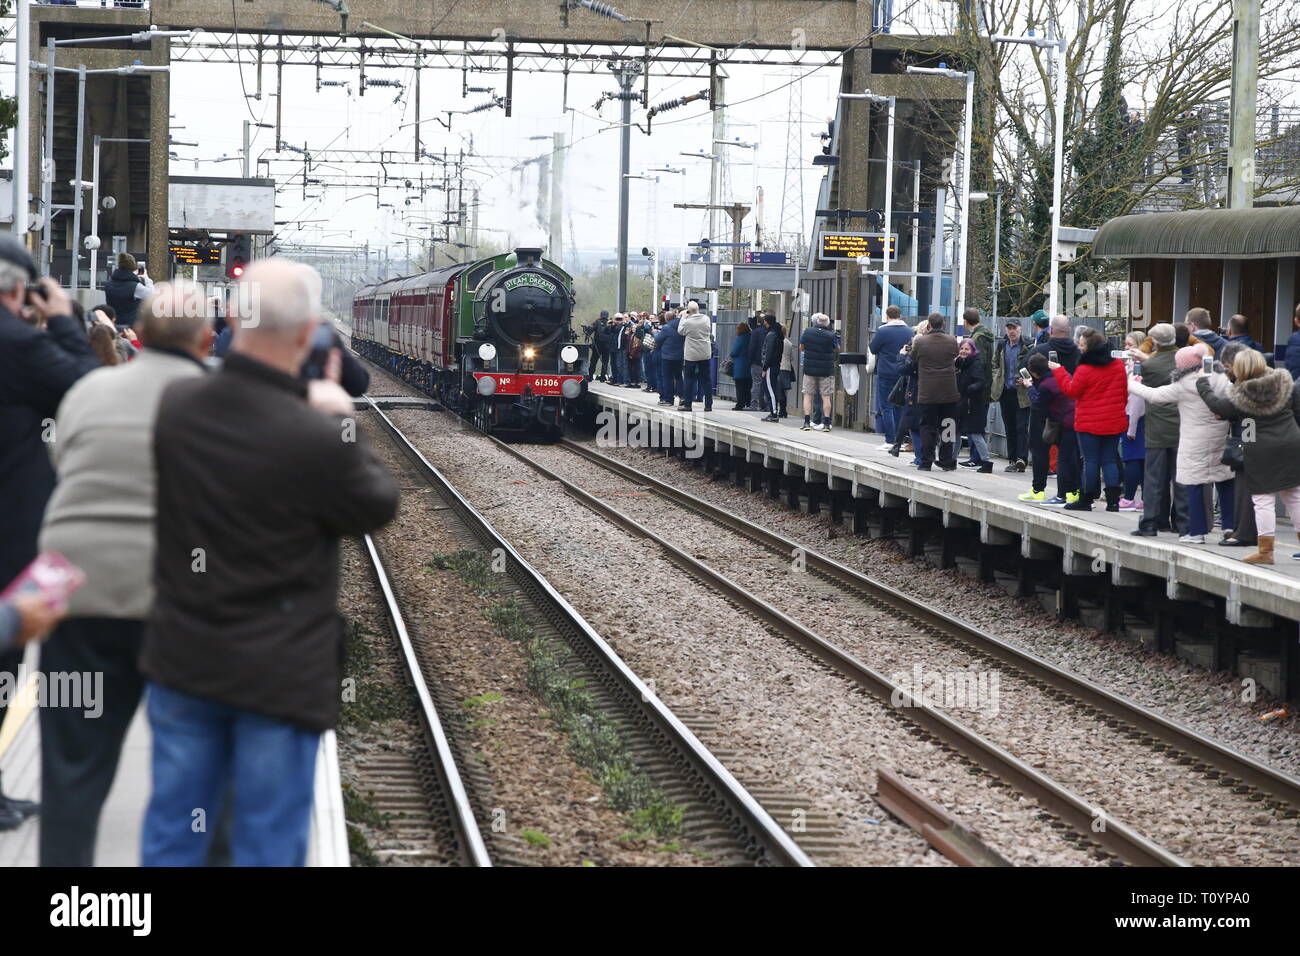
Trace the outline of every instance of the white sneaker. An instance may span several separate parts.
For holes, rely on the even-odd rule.
[[[1186,534],[1179,537],[1179,543],[1203,544],[1207,542],[1204,535],[1196,535]]]
[[[878,446],[879,450],[888,451],[892,449],[893,445],[887,442]]]
[[[826,430],[824,423],[812,423],[811,429],[817,431],[822,431]]]

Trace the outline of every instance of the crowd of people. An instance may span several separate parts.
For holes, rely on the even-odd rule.
[[[25,644],[40,640],[40,667],[51,688],[59,675],[102,675],[98,714],[56,699],[39,700],[41,803],[0,797],[0,830],[16,828],[39,811],[41,865],[92,865],[101,809],[113,780],[128,726],[143,697],[151,733],[150,796],[143,826],[141,860],[144,865],[199,865],[224,859],[237,865],[302,865],[306,859],[318,740],[337,721],[343,689],[343,630],[337,607],[338,539],[379,529],[395,514],[399,487],[355,430],[352,394],[340,384],[345,360],[321,319],[321,277],[309,266],[274,258],[253,263],[240,279],[258,294],[232,297],[225,361],[213,359],[214,311],[195,284],[131,281],[133,261],[119,260],[116,299],[84,318],[56,283],[42,278],[24,246],[0,236],[0,489],[8,506],[0,515],[0,590],[51,554],[78,570],[82,586],[60,597],[25,587],[0,598],[0,671],[17,674]]]
[[[1181,321],[1129,333],[1122,349],[1114,349],[1106,333],[1039,310],[1026,324],[1009,318],[1000,337],[987,327],[977,309],[964,311],[959,335],[948,333],[944,316],[935,313],[910,328],[892,305],[870,340],[867,372],[873,376],[877,428],[890,455],[909,453],[918,470],[995,469],[987,434],[991,406],[1000,410],[1009,473],[1029,473],[1030,486],[1019,500],[1072,511],[1106,510],[1141,514],[1133,535],[1177,534],[1181,543],[1205,544],[1217,522],[1223,547],[1253,547],[1248,563],[1273,563],[1276,496],[1297,518],[1300,491],[1300,305],[1281,368],[1273,368],[1242,315],[1232,315],[1218,332],[1208,309],[1192,308]],[[592,374],[619,385],[660,393],[660,405],[691,411],[698,400],[712,411],[711,361],[718,356],[709,319],[693,301],[682,310],[601,317],[597,324]],[[804,430],[830,431],[840,341],[825,313],[813,315],[796,346],[773,313],[758,313],[738,327],[720,369],[736,383],[736,410],[759,411],[769,423],[787,418],[787,395],[800,368]]]
[[[961,338],[946,332],[945,318],[935,313],[910,330],[893,306],[870,344],[876,378],[877,426],[891,455],[911,451],[918,470],[972,468],[985,473],[994,470],[986,436],[989,407],[996,402],[1001,410],[1008,460],[1005,472],[1030,472],[1031,485],[1019,500],[1084,512],[1103,502],[1106,510],[1141,513],[1134,535],[1178,534],[1181,543],[1205,545],[1218,517],[1223,547],[1254,547],[1245,562],[1273,564],[1277,497],[1281,498],[1295,525],[1300,520],[1300,305],[1282,368],[1272,368],[1241,315],[1231,317],[1220,335],[1205,308],[1193,308],[1181,323],[1162,323],[1127,335],[1124,349],[1115,350],[1104,332],[1085,326],[1074,329],[1066,316],[1034,315],[1032,338],[1024,337],[1019,319],[1007,319],[1005,334],[996,339],[973,308],[965,311]],[[1048,496],[1048,481],[1055,476],[1055,494]],[[958,461],[963,445],[970,450],[966,460]]]
[[[715,389],[712,368],[719,356],[712,320],[694,300],[679,309],[669,309],[656,313],[609,313],[603,310],[591,327],[592,349],[589,373],[595,381],[657,393],[661,405],[695,412],[695,402],[703,402],[705,412],[712,412]],[[772,312],[757,312],[739,326],[719,370],[733,379],[737,396],[732,411],[761,411],[764,421],[777,422],[788,417],[788,396],[793,386],[797,367],[802,369],[803,431],[830,431],[839,338],[826,314],[814,313],[797,346],[789,339],[789,331]]]

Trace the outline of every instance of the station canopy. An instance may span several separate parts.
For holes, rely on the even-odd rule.
[[[1213,209],[1123,216],[1111,219],[1098,230],[1092,245],[1092,254],[1103,257],[1138,258],[1195,258],[1240,259],[1300,256],[1300,205],[1245,209]]]

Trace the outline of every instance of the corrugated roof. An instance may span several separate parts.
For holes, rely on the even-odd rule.
[[[1105,257],[1145,258],[1247,258],[1300,256],[1300,205],[1234,210],[1215,209],[1123,216],[1110,220],[1099,229],[1092,246],[1093,255]]]

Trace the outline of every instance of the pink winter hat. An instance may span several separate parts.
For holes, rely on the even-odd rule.
[[[1207,346],[1203,343],[1181,348],[1176,352],[1175,359],[1176,367],[1181,370],[1193,368],[1200,364],[1203,358],[1209,354]]]

